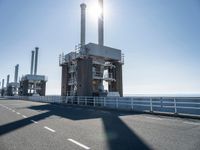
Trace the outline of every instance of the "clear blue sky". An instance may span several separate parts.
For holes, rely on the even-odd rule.
[[[177,93],[181,94],[192,93],[200,93],[200,0],[105,0],[105,8],[109,12],[105,17],[105,45],[121,49],[125,55],[125,62],[123,76],[125,94],[172,94]],[[61,80],[61,69],[58,64],[59,60],[58,55],[63,52],[67,53],[73,50],[75,45],[79,43],[80,23],[80,3],[85,2],[90,6],[93,0],[0,0],[0,80],[10,74],[13,82],[14,70],[14,65],[20,64],[19,75],[24,75],[30,73],[30,61],[31,51],[36,46],[40,47],[39,58],[38,74],[48,75],[47,94],[60,94]],[[97,24],[94,19],[88,13],[87,22],[87,42],[97,42]]]

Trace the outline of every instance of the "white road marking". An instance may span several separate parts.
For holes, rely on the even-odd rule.
[[[44,128],[52,132],[56,132],[56,131],[46,126],[44,126]]]
[[[15,110],[12,110],[12,112],[15,112]]]
[[[32,120],[31,119],[32,122],[37,124],[39,122]]]
[[[85,149],[89,150],[90,148],[72,139],[68,139],[69,141],[74,143],[75,144],[76,144]]]
[[[156,120],[162,120],[164,119],[153,117],[144,117],[146,118]]]
[[[27,118],[27,116],[23,115],[22,116],[23,118]]]
[[[19,115],[21,114],[19,112],[15,112]]]
[[[200,123],[192,122],[186,122],[188,121],[182,123],[193,125],[200,125]]]

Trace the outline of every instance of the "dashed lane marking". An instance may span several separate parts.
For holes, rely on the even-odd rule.
[[[19,112],[15,112],[19,115],[21,114]]]
[[[89,150],[90,148],[72,139],[69,139],[67,140],[85,149]]]
[[[44,126],[44,128],[52,132],[56,132],[56,131],[46,126]]]
[[[23,118],[27,118],[27,116],[23,115],[22,116]]]
[[[34,120],[31,120],[32,122],[37,124],[38,122]]]

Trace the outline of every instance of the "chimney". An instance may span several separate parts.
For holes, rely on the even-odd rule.
[[[85,39],[86,35],[85,37],[86,27],[86,5],[87,4],[83,3],[80,5],[81,9],[81,40],[80,38],[81,47],[85,45]]]
[[[35,64],[34,75],[37,75],[37,71],[38,59],[38,52],[39,48],[37,47],[35,47]]]
[[[10,75],[7,75],[7,85],[8,87],[10,76]]]
[[[4,87],[4,79],[2,79],[2,90]]]
[[[31,67],[30,74],[33,75],[33,71],[34,61],[34,53],[36,52],[32,51],[31,60]]]
[[[15,74],[14,79],[14,83],[17,83],[18,79],[18,75],[19,65],[18,63],[15,67]]]
[[[100,10],[98,10],[102,12],[101,13],[98,19],[98,44],[102,46],[104,45],[104,11],[103,4],[103,0],[99,0],[99,4]]]

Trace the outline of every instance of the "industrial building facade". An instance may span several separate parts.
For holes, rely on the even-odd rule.
[[[98,29],[98,44],[90,43],[85,45],[85,28],[86,8],[86,4],[81,4],[81,34],[80,45],[76,47],[75,51],[69,53],[65,55],[64,54],[60,55],[60,61],[59,63],[62,68],[62,74],[61,95],[64,96],[107,96],[108,93],[117,93],[121,96],[123,96],[122,68],[124,62],[124,58],[121,50],[105,46],[104,45],[104,41],[103,12],[99,18]],[[103,10],[103,0],[99,0],[99,4]]]
[[[23,76],[22,77],[20,81],[19,90],[19,95],[26,96],[45,96],[46,88],[47,77],[43,75],[37,75],[38,58],[38,54],[39,48],[37,47],[35,47],[35,51],[32,51],[31,60],[31,65],[30,74]]]

